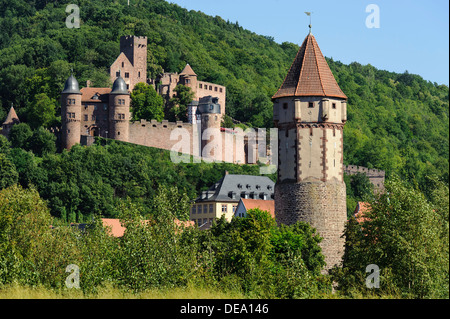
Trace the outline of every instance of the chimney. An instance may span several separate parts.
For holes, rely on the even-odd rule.
[[[86,87],[90,87],[91,86],[91,82],[92,81],[88,80],[86,82]]]

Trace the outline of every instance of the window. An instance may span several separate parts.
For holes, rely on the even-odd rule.
[[[202,205],[198,205],[198,214],[201,214],[202,212]]]
[[[222,212],[223,213],[227,213],[227,205],[222,205],[222,210],[221,208]]]
[[[232,208],[233,214],[235,214],[237,206],[238,205],[233,205]]]
[[[335,109],[336,109],[336,103],[332,103],[332,108]]]
[[[284,110],[288,109],[288,103],[283,103],[283,109],[286,109]]]
[[[122,69],[124,66],[124,62],[122,62]]]
[[[192,214],[196,214],[196,205],[193,205],[192,210]]]
[[[206,224],[207,222],[207,218],[204,218],[203,220],[203,224]]]
[[[120,72],[118,70],[116,73],[116,77],[119,77],[120,76]]]
[[[129,78],[129,72],[125,72],[125,78]]]
[[[199,219],[197,220],[197,224],[200,228],[201,225],[201,221],[203,220]]]
[[[212,86],[210,84],[209,89],[210,90],[212,90]]]
[[[221,88],[219,90],[221,94],[223,91],[223,89]]]
[[[186,84],[190,84],[190,79],[186,79],[185,82]]]
[[[213,204],[209,204],[209,213],[213,213]]]
[[[314,103],[313,102],[309,102],[308,105],[309,108],[314,108]]]
[[[214,87],[214,91],[217,92],[218,90],[218,88],[216,87]]]
[[[141,72],[139,70],[138,75],[139,79],[141,76]]]
[[[208,206],[209,205],[205,204],[203,206],[203,212],[205,215],[208,211]]]
[[[84,115],[84,121],[88,121],[88,115]]]
[[[199,84],[199,88],[202,89],[202,84]]]

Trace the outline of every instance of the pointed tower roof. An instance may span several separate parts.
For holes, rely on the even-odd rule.
[[[338,85],[313,35],[310,32],[303,42],[297,54],[283,83],[272,99],[283,97],[320,96],[347,99],[347,97],[342,91]]]
[[[187,64],[183,70],[180,74],[180,75],[184,75],[197,76],[197,75],[193,70],[189,64]]]
[[[12,105],[7,116],[3,124],[4,125],[19,123],[20,122],[15,110],[13,106]]]

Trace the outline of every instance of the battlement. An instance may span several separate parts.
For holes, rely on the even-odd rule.
[[[176,128],[184,128],[189,130],[192,129],[193,124],[180,121],[174,122],[169,122],[168,120],[164,120],[160,122],[156,120],[152,119],[150,122],[146,120],[142,120],[133,122],[130,124],[133,126],[138,126],[150,128],[155,128],[172,130]]]
[[[377,169],[370,169],[365,167],[353,165],[345,165],[344,168],[344,172],[349,175],[352,175],[358,173],[363,173],[367,175],[369,177],[385,177],[385,171]]]

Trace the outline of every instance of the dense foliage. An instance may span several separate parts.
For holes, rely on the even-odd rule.
[[[375,198],[370,201],[370,209],[364,213],[365,218],[361,220],[350,219],[346,227],[346,250],[343,263],[343,268],[334,268],[335,279],[340,283],[340,289],[348,295],[375,293],[381,295],[395,295],[414,298],[449,298],[449,187],[436,179],[429,180],[431,199],[427,200],[423,193],[395,177],[386,183],[386,192],[378,194]],[[380,289],[367,289],[365,284],[366,272],[366,267],[372,264],[377,265],[380,270]]]
[[[132,1],[129,7],[126,1],[74,0],[45,1],[0,0],[0,118],[4,118],[9,107],[13,102],[21,121],[28,121],[33,128],[37,125],[53,125],[59,121],[59,93],[72,67],[82,87],[88,78],[94,86],[110,85],[108,69],[119,53],[119,37],[130,34],[148,37],[148,74],[153,78],[163,70],[167,72],[180,72],[188,62],[202,80],[227,86],[227,115],[239,122],[258,127],[272,127],[272,104],[270,98],[281,84],[298,50],[298,45],[286,42],[279,44],[269,37],[258,35],[242,28],[239,24],[185,9],[162,0]],[[337,61],[327,60],[341,88],[349,98],[348,122],[344,131],[345,163],[387,170],[388,175],[395,173],[411,181],[416,180],[423,191],[427,191],[425,175],[433,175],[448,181],[449,163],[449,91],[447,86],[425,81],[419,76],[407,73],[398,74],[355,63],[345,65]],[[70,29],[65,26],[66,6],[70,3],[79,4],[81,17],[81,27]]]
[[[286,298],[311,297],[330,291],[330,284],[319,272],[324,260],[318,245],[320,239],[308,225],[300,223],[290,227],[277,228],[269,214],[259,210],[249,211],[248,217],[236,219],[229,223],[222,219],[209,231],[201,231],[196,228],[185,228],[174,223],[175,215],[167,209],[168,199],[160,198],[155,209],[160,212],[144,222],[139,207],[131,201],[125,201],[120,206],[120,217],[126,228],[124,236],[120,238],[109,236],[107,229],[103,228],[99,218],[83,231],[73,227],[63,226],[50,227],[52,219],[45,203],[34,189],[24,189],[19,186],[13,186],[0,191],[0,287],[14,282],[27,286],[43,286],[61,291],[66,289],[65,282],[69,274],[65,272],[68,265],[79,266],[80,287],[84,293],[95,293],[100,288],[108,284],[125,291],[139,292],[155,288],[166,288],[185,287],[189,285],[213,287],[223,291],[240,292],[247,297]]]

